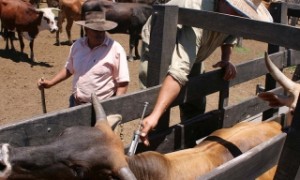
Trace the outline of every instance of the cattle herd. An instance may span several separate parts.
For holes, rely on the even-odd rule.
[[[163,0],[120,0],[116,2],[101,0],[90,0],[86,1],[80,0],[47,0],[48,8],[35,8],[39,6],[39,1],[33,0],[1,0],[0,16],[1,20],[1,31],[3,36],[6,40],[6,50],[9,50],[9,40],[11,43],[11,49],[15,50],[13,43],[14,35],[13,31],[17,32],[22,53],[23,53],[24,47],[23,36],[27,38],[30,42],[31,53],[30,58],[34,62],[34,53],[33,49],[34,39],[38,36],[39,31],[47,29],[51,32],[56,32],[56,45],[60,45],[60,41],[59,34],[62,33],[62,25],[66,18],[66,25],[65,29],[68,39],[68,44],[71,45],[73,41],[71,34],[71,29],[74,21],[82,19],[84,12],[95,10],[102,10],[106,11],[106,19],[114,21],[118,23],[118,26],[113,30],[109,31],[109,33],[120,33],[129,34],[129,47],[130,47],[128,55],[129,60],[133,60],[133,58],[139,59],[140,57],[138,50],[138,46],[141,30],[143,25],[151,14],[152,12],[152,5],[166,2]],[[135,51],[135,58],[133,55],[133,48]],[[57,21],[53,19],[54,17],[58,20]]]
[[[72,127],[68,128],[55,140],[51,143],[46,145],[27,147],[14,147],[8,144],[2,144],[0,147],[0,179],[113,179],[132,180],[136,179],[153,180],[192,180],[210,171],[214,168],[234,158],[237,154],[231,150],[233,146],[243,153],[263,142],[281,133],[281,127],[277,122],[273,121],[260,123],[256,122],[243,122],[238,124],[231,128],[217,130],[195,147],[167,154],[161,154],[157,152],[150,151],[131,156],[125,156],[122,141],[112,130],[102,107],[95,95],[92,95],[92,101],[96,117],[96,125],[93,127]],[[274,167],[268,173],[264,173],[260,178],[265,179],[271,179],[274,174],[276,168]]]
[[[96,125],[92,127],[72,127],[68,128],[50,144],[31,147],[14,147],[8,144],[0,144],[0,179],[123,179],[146,179],[153,180],[164,179],[168,180],[185,179],[194,179],[210,171],[214,168],[234,158],[234,154],[225,145],[218,142],[225,141],[232,144],[243,153],[281,133],[281,126],[277,123],[272,121],[259,123],[249,122],[240,123],[230,128],[217,130],[195,147],[167,154],[162,154],[150,151],[138,154],[130,157],[125,155],[123,144],[119,137],[113,132],[102,107],[96,98],[92,95],[94,110],[96,114]],[[125,33],[130,35],[130,47],[129,58],[133,58],[132,49],[135,48],[135,57],[139,59],[139,54],[137,49],[141,28],[152,12],[152,5],[156,3],[162,3],[166,1],[144,0],[137,1],[121,0],[116,2],[100,0],[60,0],[56,3],[59,9],[51,7],[38,9],[30,2],[19,0],[0,0],[0,15],[3,34],[6,39],[6,49],[9,49],[9,41],[13,50],[12,31],[16,31],[19,40],[22,53],[24,48],[23,36],[29,39],[31,52],[30,59],[34,60],[33,43],[40,30],[48,30],[52,32],[57,32],[56,43],[60,44],[59,34],[62,30],[62,24],[66,18],[66,32],[68,36],[68,42],[72,44],[71,31],[73,21],[81,19],[84,12],[104,9],[107,13],[107,19],[118,22],[119,26],[109,33]],[[259,98],[270,102],[270,106],[289,106],[294,111],[300,90],[300,85],[286,78],[271,61],[266,53],[265,58],[266,65],[271,74],[291,95],[286,98],[267,92],[259,93]],[[266,179],[273,179],[276,166],[268,173],[264,174],[259,178]],[[56,22],[54,14],[58,15]]]

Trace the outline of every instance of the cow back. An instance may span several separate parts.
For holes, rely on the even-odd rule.
[[[30,25],[30,27],[37,27],[41,20],[43,14],[42,12],[38,12],[34,7],[34,6],[27,2],[25,2],[21,0],[2,0],[1,3],[1,13],[0,17],[5,28],[12,30],[15,28],[19,28],[21,31],[25,31],[29,29],[28,25]]]

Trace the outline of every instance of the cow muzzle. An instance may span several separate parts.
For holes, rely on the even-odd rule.
[[[50,29],[50,32],[53,33],[57,32],[58,30],[57,26],[56,28],[54,28]]]

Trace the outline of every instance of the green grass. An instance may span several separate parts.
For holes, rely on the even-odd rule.
[[[238,53],[243,54],[245,54],[249,52],[250,50],[244,47],[240,46],[235,46],[233,50]]]

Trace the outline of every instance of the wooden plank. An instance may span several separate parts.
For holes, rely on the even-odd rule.
[[[300,17],[300,5],[298,4],[293,3],[289,3],[287,4],[288,10],[288,16],[299,17]]]
[[[149,137],[150,145],[151,146],[147,147],[140,143],[139,144],[136,151],[138,153],[151,150],[156,151],[163,153],[167,153],[182,149],[194,147],[196,140],[208,135],[215,130],[220,128],[221,123],[220,122],[220,117],[221,111],[213,111],[208,113],[197,116],[189,120],[173,126],[165,130],[159,131],[154,131],[150,132]]]
[[[121,114],[122,116],[122,123],[124,123],[140,118],[142,114],[145,102],[148,102],[149,104],[147,109],[145,115],[148,115],[152,110],[156,101],[160,87],[160,85],[156,86],[142,90],[120,96],[114,97],[101,101],[101,103],[107,115],[112,114]]]
[[[237,123],[260,113],[266,110],[271,109],[267,102],[266,102],[262,100],[256,96],[255,96],[246,100],[234,105],[226,107],[225,109],[224,116],[223,127],[230,127]],[[283,92],[282,88],[277,88],[275,89],[270,92],[278,93],[280,93],[279,94]]]
[[[223,90],[227,88],[227,81],[223,80],[222,75],[223,77],[223,71],[219,69],[220,70],[214,70],[198,76],[192,77],[190,79],[186,86],[184,86],[179,95],[176,99],[172,104],[172,106],[178,105],[178,104],[199,98],[203,96],[217,92]],[[268,71],[265,65],[264,58],[262,57],[257,59],[248,61],[240,64],[236,65],[237,72],[243,72],[237,74],[236,78],[230,81],[230,87],[239,84],[246,82],[252,79],[260,77],[268,73]],[[280,68],[284,68],[286,63],[287,51],[275,53],[270,55],[270,57],[274,63],[276,65]],[[210,84],[204,88],[203,89],[203,84]],[[295,63],[300,63],[300,58],[297,62],[296,60]]]
[[[295,27],[290,26],[277,23],[271,23],[258,21],[245,18],[241,17],[232,16],[214,12],[187,9],[183,8],[179,8],[179,12],[178,23],[183,24],[189,26],[199,27],[205,29],[234,35],[238,37],[242,37],[256,40],[272,44],[290,48],[298,50],[300,49],[300,41],[297,39],[300,39],[300,29]],[[191,17],[197,17],[195,18],[189,18]],[[285,38],[279,38],[283,36]],[[253,28],[258,27],[260,28]],[[248,30],[251,29],[251,31]]]
[[[259,77],[264,75],[268,73],[268,71],[265,64],[264,57],[261,57],[253,60],[249,60],[243,63],[238,64],[237,66],[237,70],[238,74],[237,75],[234,79],[230,81],[230,87],[231,87],[235,85],[240,84]],[[285,67],[287,56],[287,52],[285,51],[281,51],[283,52],[280,52],[272,54],[269,55],[272,61],[277,67],[281,69],[281,68]],[[238,73],[241,72],[243,73]]]
[[[233,179],[254,179],[272,167],[277,163],[280,153],[286,137],[286,133],[281,133],[281,134],[257,146],[241,155],[226,163],[216,168],[210,172],[205,175],[198,178],[198,180],[207,180],[212,179],[216,180]]]
[[[0,143],[9,143],[16,146],[24,146],[39,145],[48,143],[53,140],[53,138],[57,137],[65,128],[72,126],[76,126],[80,125],[85,126],[90,126],[93,124],[92,117],[92,112],[88,105],[82,105],[84,106],[65,109],[60,111],[48,113],[44,115],[40,116],[34,117],[30,119],[17,123],[0,127]]]

